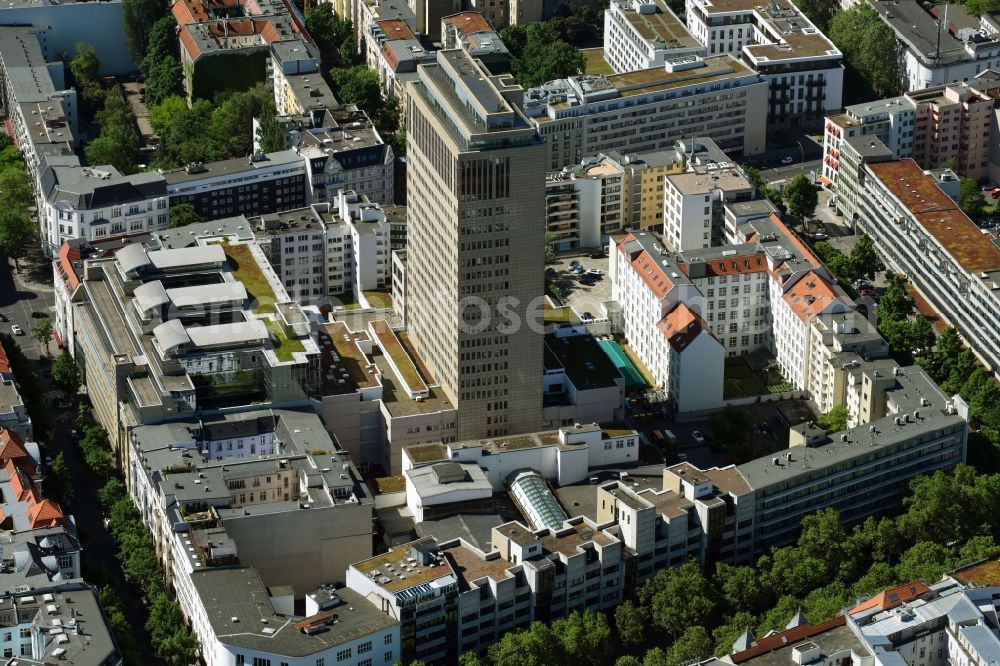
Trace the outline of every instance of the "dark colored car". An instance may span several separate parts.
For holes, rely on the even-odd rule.
[[[44,312],[40,311],[34,311],[31,313],[31,317],[36,319],[43,318],[48,318],[48,314]]]

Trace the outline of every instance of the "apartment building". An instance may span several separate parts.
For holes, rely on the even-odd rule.
[[[842,113],[827,117],[824,132],[824,158],[821,178],[828,187],[835,187],[845,140],[852,137],[876,137],[891,151],[894,159],[913,158],[923,169],[932,169],[953,163],[959,173],[978,180],[987,179],[990,156],[989,151],[994,99],[962,82],[910,92],[899,97],[846,107]]]
[[[385,143],[364,111],[344,107],[325,111],[321,120],[312,126],[299,129],[291,141],[300,161],[304,163],[307,203],[335,202],[340,190],[350,190],[377,203],[390,205],[394,200],[394,174],[395,156],[392,147]]]
[[[622,541],[584,517],[565,522],[560,528],[534,531],[516,521],[492,529],[492,551],[484,552],[460,539],[440,543],[430,536],[392,549],[383,555],[353,564],[348,571],[348,586],[366,596],[380,599],[382,609],[401,621],[402,660],[420,659],[429,664],[450,663],[461,653],[481,651],[507,631],[528,627],[533,620],[551,621],[583,608],[611,609],[622,601]]]
[[[663,234],[667,246],[674,251],[702,250],[721,243],[724,231],[723,210],[724,204],[751,200],[755,197],[756,189],[732,162],[724,162],[702,165],[690,165],[688,172],[667,176],[664,181],[664,195]]]
[[[854,197],[857,207],[854,220],[860,230],[871,236],[883,260],[890,269],[903,274],[949,324],[954,325],[975,353],[995,373],[1000,366],[1000,342],[990,322],[1000,315],[1000,301],[997,297],[996,272],[1000,264],[1000,250],[991,237],[983,234],[979,229],[938,186],[933,176],[926,175],[912,159],[865,164]]]
[[[271,47],[278,42],[296,41],[306,50],[316,49],[304,27],[304,18],[293,3],[282,0],[242,0],[223,6],[204,0],[184,0],[172,4],[171,10],[177,22],[181,64],[186,69],[185,88],[189,99],[210,98],[219,90],[243,90],[261,82],[266,82],[275,71],[282,77],[282,67],[273,67]]]
[[[320,69],[318,49],[305,39],[296,38],[277,41],[270,44],[270,58],[266,63],[269,77],[273,82],[274,96],[277,116],[296,116],[341,106],[323,78]]]
[[[941,10],[929,10],[915,0],[877,0],[871,3],[878,15],[894,32],[900,46],[903,69],[903,89],[912,91],[959,82],[973,82],[979,74],[988,70],[1000,68],[1000,25],[989,11],[978,18],[971,16],[960,6],[949,7],[947,21]]]
[[[605,156],[592,160],[586,160],[577,167],[547,174],[546,179],[546,232],[554,235],[553,248],[557,251],[579,248],[591,248],[605,245],[612,233],[619,232],[625,225],[625,200],[626,176],[620,165]]]
[[[509,77],[491,75],[482,64],[461,50],[439,50],[436,64],[419,67],[420,81],[409,83],[408,108],[408,212],[410,219],[408,234],[407,316],[413,342],[422,359],[458,412],[457,437],[469,438],[536,431],[541,423],[543,342],[537,327],[528,326],[529,303],[536,298],[544,267],[544,142],[518,108],[523,92]],[[503,323],[515,318],[521,325],[511,327]]]
[[[754,155],[764,150],[767,104],[767,85],[753,70],[730,56],[723,55],[701,59],[693,56],[668,62],[662,67],[610,75],[581,75],[548,83],[525,92],[523,109],[546,142],[545,167],[551,171],[579,163],[584,157],[610,151],[646,152],[672,149],[678,140],[707,136],[730,155]]]
[[[492,74],[500,74],[510,70],[512,56],[497,32],[508,25],[508,8],[506,0],[499,2],[495,0],[471,0],[469,8],[473,11],[465,11],[443,17],[441,21],[441,44],[444,49],[462,48],[470,57],[483,63]]]
[[[39,222],[44,245],[50,255],[55,256],[64,242],[74,239],[89,241],[117,240],[124,241],[128,238],[166,229],[168,225],[168,195],[162,176],[156,172],[142,173],[125,176],[111,165],[87,167],[45,165],[38,177],[39,199],[43,204],[39,207]]]
[[[398,643],[398,625],[354,592],[333,585],[342,581],[349,562],[370,556],[373,501],[349,457],[333,442],[316,414],[283,410],[266,410],[134,428],[130,434],[131,464],[127,471],[131,495],[154,538],[158,554],[183,611],[200,641],[206,663],[225,665],[271,659],[276,663],[313,664],[324,659],[359,666],[365,663],[392,664],[395,655],[385,657],[384,641]]]
[[[89,261],[74,297],[73,335],[97,420],[106,428],[121,464],[128,467],[127,433],[135,425],[194,417],[205,411],[253,404],[272,405],[303,404],[318,386],[319,350],[309,335],[308,321],[298,305],[290,301],[279,279],[256,244],[233,242],[213,232],[199,237],[176,233],[161,239],[154,236],[147,245],[128,244],[110,256]]]
[[[123,659],[101,605],[98,590],[78,578],[54,583],[42,589],[8,590],[0,597],[0,652],[7,663],[28,666],[42,666],[46,664],[63,663],[79,666],[122,666]]]
[[[706,56],[706,49],[688,31],[683,23],[663,0],[616,0],[610,3],[604,14],[604,57],[615,72],[620,73],[663,67],[667,61],[688,56]]]
[[[825,115],[842,107],[843,71],[842,54],[790,0],[776,0],[763,4],[748,0],[721,2],[714,0],[686,0],[686,19],[689,30],[707,50],[709,57],[720,54],[730,54],[758,73],[768,85],[766,113],[769,127],[819,127]]]
[[[364,291],[385,290],[389,284],[389,229],[386,217],[379,206],[352,192],[341,191],[334,202],[260,217],[249,221],[257,239],[292,300],[298,303],[331,305],[335,298],[343,302],[352,295],[359,299]]]
[[[419,64],[435,61],[435,51],[426,47],[412,30],[409,23],[402,18],[381,18],[372,22],[369,28],[370,55],[374,63],[372,68],[379,72],[381,82],[385,94],[400,100],[405,99],[406,89],[406,82],[417,78],[416,69]]]
[[[135,427],[129,434],[130,462],[126,472],[131,496],[153,536],[163,565],[175,587],[189,587],[191,574],[198,570],[188,547],[205,548],[202,567],[239,563],[254,568],[267,586],[291,586],[299,597],[326,583],[342,582],[347,565],[356,558],[370,556],[373,501],[348,455],[336,446],[317,414],[286,410],[264,410],[214,416],[198,421],[183,421]],[[212,550],[220,544],[228,549],[222,558]]]
[[[636,232],[612,243],[609,273],[612,280],[612,299],[622,308],[622,333],[667,394],[677,413],[710,410],[722,404],[722,377],[724,358],[763,348],[774,353],[787,379],[799,388],[805,385],[803,361],[809,321],[818,314],[854,309],[835,286],[817,258],[775,217],[756,217],[744,223],[741,244],[673,252],[652,232]]]
[[[249,157],[234,158],[210,163],[192,163],[183,168],[152,175],[165,182],[170,205],[189,204],[204,219],[214,219],[242,214],[251,217],[307,206],[309,199],[308,177],[303,159],[294,149],[266,154],[259,153]]]

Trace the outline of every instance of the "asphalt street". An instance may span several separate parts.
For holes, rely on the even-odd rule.
[[[23,335],[16,338],[21,349],[30,359],[38,359],[40,349],[31,336],[32,327],[41,319],[32,318],[32,312],[40,312],[52,318],[54,302],[51,267],[47,262],[40,262],[31,263],[27,260],[20,260],[20,270],[15,272],[12,263],[2,256],[0,272],[0,311],[9,321],[0,323],[0,330],[11,335],[13,325],[19,325],[23,331]],[[50,345],[50,352],[55,353],[54,343]]]

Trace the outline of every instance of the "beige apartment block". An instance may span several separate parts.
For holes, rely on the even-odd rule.
[[[545,212],[544,144],[518,108],[523,91],[507,76],[496,76],[462,50],[439,50],[436,63],[419,66],[419,79],[408,85],[408,182],[409,194],[407,319],[418,351],[433,378],[457,412],[456,437],[466,439],[538,430],[541,423],[543,339],[540,329],[525,324],[530,302],[538,297],[543,283]]]

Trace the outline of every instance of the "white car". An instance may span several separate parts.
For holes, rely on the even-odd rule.
[[[700,431],[693,431],[692,436],[693,440],[698,444],[702,444],[706,441],[703,435]]]
[[[12,333],[16,336],[20,336],[25,334],[23,330],[19,325],[15,324],[11,328]]]
[[[587,271],[588,274],[593,275],[603,275],[603,271],[601,269],[593,268],[592,268]]]
[[[794,159],[792,156],[784,156],[780,161],[782,165],[788,165],[793,163]]]

